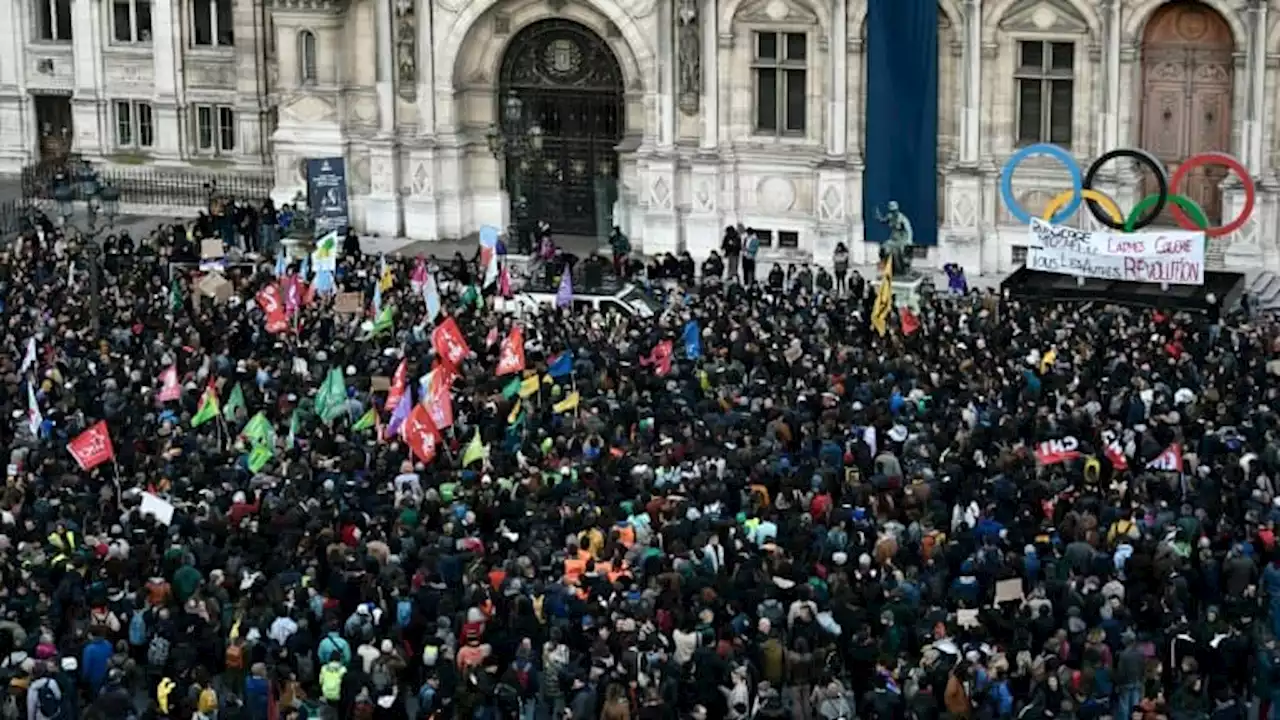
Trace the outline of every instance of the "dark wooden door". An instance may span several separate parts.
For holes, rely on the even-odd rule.
[[[1142,62],[1144,83],[1141,116],[1141,146],[1162,160],[1171,176],[1183,160],[1202,151],[1230,152],[1231,112],[1233,92],[1233,42],[1229,26],[1213,9],[1197,2],[1173,2],[1159,9],[1148,22],[1142,49]],[[1177,190],[1202,206],[1212,225],[1220,224],[1222,212],[1220,185],[1228,171],[1218,166],[1196,168]],[[1156,192],[1154,178],[1145,177],[1144,193]],[[1161,219],[1162,223],[1173,223],[1167,209]]]

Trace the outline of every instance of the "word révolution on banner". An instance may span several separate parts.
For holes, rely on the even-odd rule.
[[[1120,233],[1083,231],[1033,218],[1029,229],[1027,265],[1030,269],[1075,276],[1108,280],[1193,285],[1204,285],[1204,259],[1205,237],[1203,232],[1178,230]]]

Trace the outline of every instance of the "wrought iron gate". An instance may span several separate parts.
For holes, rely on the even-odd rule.
[[[541,149],[505,156],[507,186],[512,195],[513,217],[547,221],[557,234],[593,235],[610,227],[618,173],[616,148],[625,128],[622,73],[618,61],[603,39],[581,24],[563,20],[545,20],[531,24],[518,33],[504,54],[500,78],[499,108],[507,107],[509,97],[518,97],[523,116],[516,125],[504,118],[504,135],[526,135],[536,126],[541,132]],[[520,195],[527,203],[521,208]]]

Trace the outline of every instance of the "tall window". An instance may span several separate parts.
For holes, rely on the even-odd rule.
[[[310,31],[305,30],[300,33],[299,40],[299,67],[302,84],[315,84],[318,78],[317,65],[316,36]]]
[[[112,11],[113,37],[116,42],[123,43],[147,43],[151,42],[152,28],[151,0],[112,0]]]
[[[116,119],[116,145],[120,148],[151,148],[154,143],[154,124],[152,107],[148,103],[132,101],[117,101],[115,105]]]
[[[234,46],[234,38],[232,14],[232,0],[192,0],[193,41],[196,46]]]
[[[757,32],[755,36],[755,50],[753,62],[753,71],[755,87],[755,128],[758,133],[784,135],[802,135],[806,128],[806,92],[807,34],[800,33]]]
[[[36,29],[37,37],[42,40],[63,42],[72,40],[72,5],[71,0],[38,0],[34,5],[36,9]]]
[[[1067,42],[1023,41],[1019,45],[1019,63],[1015,73],[1018,93],[1017,122],[1017,136],[1019,144],[1046,142],[1069,146],[1072,140],[1073,109],[1074,43]]]
[[[235,152],[237,136],[235,111],[231,107],[202,105],[196,107],[196,147],[201,152],[218,154]]]

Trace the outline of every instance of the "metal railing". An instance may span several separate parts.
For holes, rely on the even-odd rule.
[[[188,168],[126,168],[93,166],[99,182],[118,191],[120,204],[165,207],[185,207],[207,209],[213,194],[228,198],[256,201],[269,196],[273,182],[270,172],[260,173],[237,173],[206,171]],[[22,174],[22,198],[27,201],[52,199],[55,176],[72,172],[83,164],[81,160],[70,159],[61,163],[42,163],[24,168]],[[74,200],[85,200],[78,183],[73,183]]]

